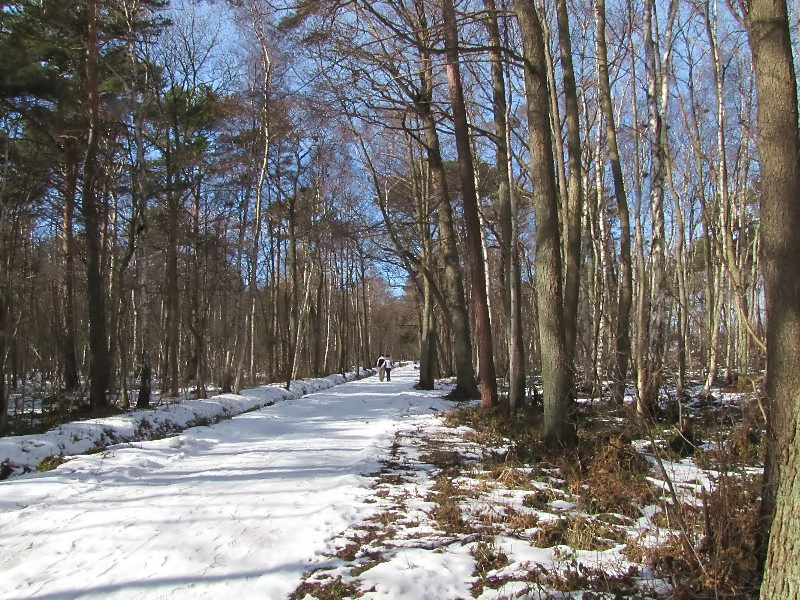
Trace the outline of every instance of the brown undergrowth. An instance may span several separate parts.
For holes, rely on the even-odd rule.
[[[695,457],[679,464],[703,466],[697,477],[711,480],[710,486],[694,480],[670,482],[680,495],[671,494],[654,456],[671,465],[682,461],[667,442],[676,429],[671,423],[653,424],[651,444],[635,442],[635,433],[621,408],[597,403],[581,406],[579,444],[568,450],[547,448],[539,436],[535,414],[520,414],[510,418],[503,412],[463,406],[444,415],[447,432],[433,436],[420,430],[399,435],[381,471],[374,475],[376,515],[345,534],[329,563],[309,574],[299,591],[317,598],[357,597],[369,591],[360,578],[374,567],[392,559],[404,543],[445,553],[449,547],[467,546],[475,565],[470,586],[473,597],[549,597],[556,593],[580,592],[583,598],[752,598],[757,590],[757,572],[752,550],[755,514],[759,500],[757,471],[746,468],[758,454],[758,422],[733,419],[736,411],[725,406],[724,419],[695,415]],[[545,550],[552,558],[552,565],[516,563],[501,541],[511,539]],[[611,562],[587,564],[583,557],[603,554]],[[521,595],[504,596],[503,590],[511,584]],[[700,442],[717,438],[712,451]],[[344,589],[350,596],[337,596]]]

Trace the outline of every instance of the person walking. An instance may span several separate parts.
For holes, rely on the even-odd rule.
[[[378,371],[379,380],[382,382],[384,380],[385,372],[385,359],[383,355],[380,355],[378,359],[376,364]]]
[[[384,362],[383,367],[385,371],[387,381],[391,381],[391,372],[394,367],[394,364],[390,355],[387,354]]]

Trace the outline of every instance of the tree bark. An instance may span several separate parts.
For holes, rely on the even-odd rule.
[[[668,159],[666,164],[667,176],[674,205],[673,213],[676,224],[675,231],[676,240],[675,245],[675,262],[677,293],[676,322],[677,330],[677,359],[678,363],[677,394],[679,401],[684,395],[686,386],[687,370],[687,360],[689,344],[689,296],[687,288],[687,282],[688,276],[686,262],[685,220],[683,214],[683,204],[680,196],[675,189],[673,174],[672,161]]]
[[[596,0],[596,41],[600,105],[605,121],[606,141],[613,180],[615,197],[620,228],[620,258],[615,341],[614,376],[613,398],[619,403],[623,402],[631,348],[630,325],[630,315],[633,298],[633,271],[632,267],[630,218],[628,202],[620,159],[609,80],[606,35],[606,21],[605,0]]]
[[[84,66],[88,137],[83,166],[82,210],[86,232],[87,262],[86,266],[89,331],[90,371],[90,402],[94,411],[101,411],[108,406],[107,392],[110,376],[106,315],[106,300],[103,281],[102,240],[103,226],[98,187],[99,183],[98,160],[100,137],[99,106],[99,88],[97,66],[98,52],[97,0],[88,0],[86,4],[87,17]]]
[[[537,227],[536,234],[536,285],[544,399],[544,436],[549,443],[571,443],[574,439],[574,430],[569,421],[571,402],[571,371],[569,367],[563,319],[561,249],[558,216],[558,203],[553,159],[543,33],[539,16],[532,2],[524,0],[514,0],[514,9],[519,22],[524,58],[525,89],[531,158],[531,176],[534,182],[533,200]]]
[[[501,41],[495,0],[484,0],[491,67],[492,93],[492,107],[494,123],[494,141],[496,149],[496,167],[498,171],[498,194],[501,236],[501,259],[504,270],[504,304],[506,315],[506,344],[508,352],[509,378],[508,404],[511,411],[519,407],[524,399],[525,392],[524,345],[521,321],[521,283],[517,237],[517,213],[516,198],[511,181],[511,159],[509,151],[509,141],[510,134],[507,113],[506,89],[501,52]]]
[[[162,390],[170,397],[174,398],[178,397],[179,391],[178,365],[180,310],[178,271],[178,213],[180,209],[180,192],[175,188],[177,184],[177,177],[170,159],[171,152],[167,150],[165,159],[167,175],[167,184],[170,189],[167,193],[167,232],[165,278],[166,313],[165,318],[165,340],[162,372],[163,376]]]
[[[497,405],[497,389],[493,350],[493,344],[482,249],[477,194],[474,178],[475,174],[469,135],[469,130],[459,64],[458,34],[453,0],[442,0],[445,46],[447,60],[446,67],[451,103],[453,112],[466,235],[467,255],[471,276],[473,305],[478,351],[481,404],[484,408]]]
[[[146,158],[144,143],[144,127],[139,89],[146,89],[146,76],[141,82],[139,60],[136,54],[135,20],[140,17],[137,2],[129,4],[123,2],[128,36],[127,43],[128,56],[133,76],[128,92],[129,107],[133,120],[134,155],[130,170],[131,176],[131,198],[133,213],[132,225],[135,237],[138,241],[135,246],[137,283],[136,288],[136,330],[139,338],[134,345],[139,349],[139,387],[136,408],[149,408],[152,390],[152,372],[150,354],[149,322],[150,318],[148,289],[149,277],[147,240],[148,227],[147,214]],[[123,368],[122,376],[124,382],[126,374]]]
[[[767,361],[766,388],[768,407],[767,444],[761,510],[761,556],[765,540],[769,540],[761,598],[800,598],[800,553],[796,550],[800,535],[800,403],[800,278],[796,275],[800,260],[800,167],[796,78],[791,47],[786,3],[778,0],[752,0],[749,15],[749,31],[754,60],[758,100],[758,121],[757,144],[760,156],[762,191],[761,205],[762,255],[766,293],[767,335]]]
[[[451,200],[438,137],[436,121],[432,112],[433,85],[432,61],[428,51],[421,44],[420,91],[415,103],[415,110],[422,121],[424,142],[438,201],[439,224],[442,256],[444,267],[444,290],[449,309],[454,346],[456,377],[456,387],[453,393],[453,397],[474,398],[480,397],[475,380],[475,375],[472,363],[472,345],[468,316],[465,304],[465,296]]]
[[[249,6],[251,20],[258,44],[262,80],[258,98],[260,102],[258,139],[261,144],[261,154],[255,192],[255,202],[253,229],[253,237],[250,260],[251,264],[249,284],[251,296],[249,341],[250,345],[249,384],[256,386],[256,358],[257,316],[256,303],[258,295],[257,283],[258,261],[262,224],[263,191],[267,175],[267,169],[270,150],[270,89],[272,74],[272,60],[263,25],[263,18],[255,2],[250,1]]]
[[[430,390],[434,389],[437,365],[437,345],[436,322],[433,297],[433,286],[429,274],[433,262],[431,226],[427,217],[430,212],[430,197],[428,191],[428,186],[424,185],[421,161],[415,160],[414,149],[411,139],[407,137],[408,164],[411,175],[412,194],[416,200],[416,210],[417,228],[419,233],[421,270],[420,274],[423,304],[420,319],[420,367],[418,388],[424,390]]]
[[[668,281],[666,275],[664,200],[665,162],[665,144],[662,113],[666,108],[666,93],[669,77],[668,63],[671,52],[671,31],[677,9],[677,0],[670,1],[664,57],[660,70],[661,76],[660,87],[657,66],[653,19],[655,8],[653,0],[646,0],[644,7],[645,63],[647,75],[647,103],[649,127],[650,168],[649,172],[651,228],[651,244],[649,262],[649,276],[641,280],[640,325],[644,327],[638,377],[637,416],[642,421],[648,420],[657,401],[661,385],[666,335]]]
[[[78,372],[76,345],[75,302],[75,263],[74,222],[75,204],[77,193],[78,165],[74,156],[74,148],[71,143],[65,150],[66,166],[65,170],[64,203],[62,227],[62,249],[64,257],[64,272],[62,278],[63,308],[64,314],[63,361],[63,372],[64,386],[67,391],[77,391],[80,387],[80,380]]]
[[[8,272],[8,265],[4,259],[0,263],[0,277],[2,277],[0,288],[0,411],[0,434],[5,433],[8,422],[8,405],[9,395],[6,386],[8,352],[9,348],[8,340],[10,336],[9,317],[9,309],[10,301],[7,282],[9,281]],[[5,224],[2,220],[2,210],[0,207],[0,227],[4,228]]]
[[[562,77],[563,82],[567,133],[568,167],[568,189],[560,191],[564,198],[562,219],[563,227],[564,259],[563,269],[564,287],[564,325],[566,338],[567,366],[574,371],[575,352],[578,324],[578,305],[581,250],[581,241],[584,192],[582,182],[582,176],[580,128],[580,115],[572,56],[573,52],[569,28],[569,19],[566,0],[557,0],[556,5]]]
[[[207,370],[206,326],[207,321],[205,303],[202,297],[204,290],[201,284],[204,278],[204,259],[201,238],[205,236],[205,232],[201,230],[202,176],[197,174],[192,192],[193,196],[192,215],[192,236],[194,243],[192,251],[192,269],[191,274],[189,307],[190,311],[188,322],[194,343],[193,363],[196,388],[196,398],[204,400],[207,396],[206,382]]]

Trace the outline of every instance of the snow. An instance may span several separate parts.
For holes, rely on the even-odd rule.
[[[21,475],[0,483],[0,598],[15,598],[285,598],[300,584],[303,574],[332,551],[333,538],[377,510],[368,500],[371,482],[367,475],[378,470],[398,428],[418,426],[418,419],[446,409],[451,405],[436,393],[412,390],[416,372],[408,368],[395,370],[392,382],[379,382],[375,376],[255,410],[209,426],[194,427],[167,439],[113,444],[98,453],[74,457],[51,472]],[[168,409],[66,426],[45,436],[2,439],[0,454],[19,468],[49,454],[86,452],[98,439],[129,439],[143,418],[177,428],[179,421],[189,422],[199,414],[207,418],[271,403],[280,396],[280,388],[266,387],[204,401],[174,405]],[[440,565],[424,561],[411,550],[395,564],[384,564],[377,576],[384,597],[415,596],[435,579],[443,587],[451,583]],[[461,583],[472,567],[465,563],[451,575]],[[416,570],[413,579],[406,576],[411,564]]]
[[[578,565],[621,577],[631,569],[637,570],[643,598],[669,594],[669,587],[644,564],[632,564],[624,551],[626,544],[610,541],[603,531],[623,532],[622,539],[653,548],[675,533],[658,525],[659,515],[671,501],[661,470],[663,464],[681,501],[690,504],[716,484],[713,471],[698,469],[690,459],[657,461],[645,451],[646,441],[635,442],[651,463],[650,481],[662,498],[639,508],[638,518],[619,516],[618,524],[599,526],[598,516],[585,514],[557,468],[545,464],[506,466],[499,473],[485,470],[481,458],[502,456],[508,448],[482,446],[469,426],[447,427],[439,416],[456,404],[441,398],[448,390],[416,391],[417,370],[397,367],[391,382],[340,376],[294,383],[289,391],[274,385],[199,401],[187,401],[113,417],[68,424],[42,435],[0,438],[0,458],[13,472],[0,486],[0,596],[2,600],[41,599],[186,599],[312,598],[317,590],[326,597],[478,599],[580,597],[583,590],[559,591],[551,586],[552,579],[571,580]],[[575,530],[579,546],[571,549],[561,538],[542,548],[536,532],[558,523],[593,524],[602,543],[582,538],[593,533]],[[445,499],[457,507],[465,528],[436,516]],[[43,459],[55,455],[66,461],[50,472],[33,472]],[[445,475],[452,461],[464,467]],[[532,493],[543,499],[528,506]],[[452,488],[439,488],[445,478]]]
[[[428,548],[403,547],[389,560],[374,567],[362,575],[362,581],[375,591],[369,596],[376,598],[462,598],[471,596],[468,583],[472,578],[474,563],[467,546],[457,542],[445,547],[442,552],[433,552]]]
[[[212,422],[271,405],[278,401],[299,398],[308,393],[330,388],[356,378],[355,372],[345,375],[334,375],[324,378],[310,379],[292,382],[288,391],[284,386],[270,385],[244,391],[240,394],[222,394],[209,399],[185,401],[161,405],[152,410],[137,410],[117,416],[67,423],[44,434],[6,437],[0,438],[0,463],[6,462],[13,475],[34,470],[46,457],[81,454],[117,443],[141,441],[181,431],[193,425]]]

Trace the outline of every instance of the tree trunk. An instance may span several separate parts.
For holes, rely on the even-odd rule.
[[[506,343],[508,351],[509,379],[508,405],[512,412],[524,401],[525,389],[524,350],[523,346],[520,303],[521,283],[516,221],[517,217],[516,197],[511,182],[511,161],[508,141],[510,134],[507,115],[508,109],[499,30],[495,0],[484,0],[491,67],[492,91],[492,106],[494,122],[494,141],[496,149],[496,165],[498,172],[498,190],[501,236],[501,257],[504,273],[504,304],[506,315]]]
[[[148,290],[149,276],[147,243],[148,239],[146,168],[146,159],[144,141],[144,126],[142,112],[142,102],[139,92],[140,80],[139,62],[136,51],[135,21],[139,16],[135,3],[130,7],[124,4],[128,34],[127,45],[133,82],[128,91],[129,108],[133,118],[133,131],[135,151],[131,168],[131,197],[133,213],[132,226],[134,234],[138,241],[135,246],[137,283],[136,288],[136,330],[139,338],[135,344],[139,349],[139,387],[136,408],[149,408],[152,390],[152,372],[150,356],[150,339],[149,335],[150,305]],[[126,369],[122,369],[122,377],[125,382]],[[143,87],[146,89],[146,72]],[[124,399],[127,407],[127,394]]]
[[[0,269],[2,269],[3,285],[0,285],[0,411],[0,434],[4,434],[8,423],[8,402],[9,396],[6,384],[9,328],[8,325],[8,309],[9,301],[6,282],[8,281],[6,270],[6,264],[1,264]],[[0,226],[4,225],[0,219]]]
[[[239,394],[241,390],[244,371],[244,363],[246,355],[249,326],[245,289],[246,291],[249,280],[240,286],[239,292],[236,296],[234,315],[237,330],[231,360],[231,368],[225,379],[231,380],[231,392]],[[245,256],[246,252],[245,241],[248,218],[248,212],[252,187],[248,182],[244,182],[245,187],[239,207],[239,219],[236,267],[238,273],[244,273]]]
[[[574,371],[575,350],[578,324],[578,305],[581,251],[581,242],[584,193],[582,182],[582,176],[580,128],[580,115],[572,57],[573,53],[569,28],[569,19],[566,0],[557,0],[556,4],[562,77],[563,81],[567,138],[568,162],[569,170],[568,189],[561,191],[563,212],[562,218],[563,228],[564,258],[563,270],[564,286],[564,325],[566,338],[567,366]]]
[[[261,234],[262,222],[263,192],[266,179],[270,147],[270,89],[272,73],[272,61],[263,26],[263,17],[254,2],[250,2],[249,7],[254,31],[258,41],[260,53],[260,63],[262,80],[259,95],[260,106],[258,139],[261,144],[261,154],[255,192],[255,206],[253,226],[253,237],[250,261],[251,267],[249,284],[251,296],[250,325],[249,337],[250,347],[249,382],[252,387],[256,385],[256,330],[257,318],[256,303],[258,295],[257,285],[258,257]]]
[[[10,326],[9,317],[11,302],[10,284],[12,280],[11,269],[13,262],[7,240],[15,239],[11,234],[12,226],[10,216],[7,211],[9,207],[5,200],[7,198],[8,180],[7,174],[10,167],[9,155],[10,147],[10,141],[6,138],[3,142],[3,165],[0,171],[0,223],[0,277],[0,435],[5,434],[8,423],[8,410],[9,392],[7,385],[9,342],[14,336]]]
[[[619,284],[615,338],[614,380],[613,397],[619,404],[623,402],[626,381],[631,350],[630,317],[633,295],[630,218],[628,203],[620,160],[609,79],[606,38],[605,0],[595,0],[596,15],[598,82],[601,108],[605,120],[606,140],[611,167],[620,228],[620,251]]]
[[[475,375],[472,363],[472,344],[466,307],[463,280],[459,258],[459,251],[449,190],[440,148],[435,119],[431,110],[433,87],[432,62],[426,51],[422,51],[422,62],[420,74],[420,94],[415,104],[415,108],[423,123],[425,146],[435,189],[438,197],[439,224],[444,271],[444,288],[448,306],[454,343],[456,378],[456,387],[453,393],[453,397],[476,398],[480,396],[475,380]]]
[[[664,200],[665,162],[665,146],[662,111],[666,109],[666,93],[669,77],[668,63],[671,52],[671,30],[677,9],[677,0],[670,1],[664,57],[661,67],[661,86],[659,86],[653,19],[655,8],[653,0],[646,0],[644,7],[645,63],[647,75],[647,101],[649,128],[650,169],[649,173],[651,228],[651,242],[648,276],[640,281],[641,305],[640,325],[644,327],[638,378],[637,415],[642,422],[648,420],[657,402],[661,385],[666,338],[668,282],[666,276]]]
[[[551,50],[551,33],[547,19],[541,23],[543,34],[543,42],[547,81],[547,86],[549,93],[550,108],[551,140],[553,144],[552,152],[555,158],[554,166],[556,175],[556,193],[559,200],[559,224],[563,233],[563,218],[566,211],[565,202],[569,187],[566,171],[566,165],[564,159],[564,149],[562,133],[561,109],[559,99],[559,87],[556,80],[556,71],[553,54]]]
[[[420,371],[418,388],[424,390],[434,390],[435,373],[437,361],[437,340],[430,281],[423,277],[423,308],[421,318],[421,330]]]
[[[475,318],[481,388],[481,405],[488,408],[497,404],[497,390],[493,351],[493,343],[484,269],[484,259],[482,250],[479,215],[475,176],[465,103],[459,65],[458,33],[456,26],[455,10],[452,0],[442,0],[442,9],[444,21],[444,33],[447,62],[446,67],[451,103],[453,112],[466,235],[467,255],[471,276],[473,307]]]
[[[179,192],[172,188],[167,195],[167,238],[166,247],[165,292],[166,299],[164,363],[162,371],[163,375],[163,381],[162,390],[170,397],[175,398],[179,395],[178,362],[179,330],[180,318],[178,271],[178,214],[180,205]],[[168,184],[174,186],[176,177],[174,173],[168,173]],[[170,170],[169,163],[166,168]]]
[[[410,137],[407,141],[409,168],[411,172],[412,193],[417,200],[416,209],[420,244],[421,280],[423,306],[421,312],[420,343],[420,367],[418,388],[424,390],[434,390],[437,362],[437,346],[436,323],[434,307],[432,284],[429,274],[433,262],[431,226],[427,217],[430,212],[430,196],[422,178],[422,172],[421,163],[415,159]]]
[[[361,290],[361,296],[362,312],[363,318],[361,323],[363,335],[362,352],[362,364],[365,369],[369,368],[372,363],[371,355],[370,330],[371,319],[370,306],[368,299],[368,292],[369,286],[367,278],[367,270],[366,257],[363,251],[359,251],[359,274]],[[307,293],[310,299],[310,289],[311,281],[309,281],[309,290]]]
[[[687,370],[687,362],[689,339],[689,295],[687,289],[687,278],[685,230],[685,223],[683,215],[683,207],[680,196],[675,189],[671,160],[666,161],[667,175],[674,204],[673,214],[676,223],[675,232],[676,238],[675,247],[675,261],[677,292],[677,311],[676,320],[678,344],[677,354],[678,366],[677,393],[679,400],[684,396],[686,386]]]
[[[86,233],[87,262],[86,266],[90,364],[90,402],[93,410],[100,411],[108,406],[107,392],[110,374],[106,316],[106,300],[103,283],[102,246],[102,222],[98,187],[99,183],[98,160],[100,137],[99,106],[99,89],[97,68],[98,44],[97,0],[88,0],[86,4],[87,18],[85,46],[85,67],[86,104],[88,123],[88,138],[83,170],[82,210]]]
[[[287,381],[287,390],[294,375],[295,345],[294,333],[299,327],[299,276],[297,224],[296,209],[299,193],[300,195],[299,179],[302,173],[301,156],[299,152],[295,154],[296,168],[296,173],[293,179],[293,187],[291,195],[287,199],[288,255],[288,277],[286,281],[286,307],[288,314],[286,337],[287,356],[285,377]]]
[[[194,244],[192,256],[191,286],[189,326],[194,342],[194,376],[196,387],[196,398],[201,399],[207,398],[206,381],[207,371],[206,324],[205,307],[201,295],[203,291],[201,285],[204,259],[201,255],[201,237],[206,233],[201,231],[200,221],[201,205],[201,176],[197,174],[193,192],[192,233]]]
[[[766,390],[768,402],[767,445],[761,511],[761,548],[768,538],[769,544],[761,598],[800,598],[800,555],[797,551],[797,541],[800,537],[800,422],[800,278],[796,275],[800,260],[800,168],[796,78],[791,47],[786,3],[778,0],[752,0],[750,11],[750,38],[754,59],[758,99],[758,126],[757,143],[760,156],[762,191],[761,205],[762,255],[766,293],[767,335],[767,359]]]
[[[64,386],[67,391],[77,391],[80,387],[80,380],[78,370],[76,347],[75,304],[75,263],[74,222],[75,202],[77,194],[78,165],[74,156],[74,147],[70,145],[65,150],[65,158],[67,162],[65,172],[64,204],[62,228],[62,249],[64,257],[64,271],[62,281],[64,321],[63,354],[63,372]]]
[[[0,378],[0,435],[5,434],[8,425],[9,391],[7,387],[8,363],[10,341],[15,337],[11,327],[10,319],[11,299],[11,283],[12,279],[11,268],[13,261],[11,254],[12,246],[7,242],[14,239],[12,221],[9,211],[10,207],[6,201],[9,185],[8,173],[10,169],[11,162],[9,158],[10,148],[10,141],[6,137],[2,144],[2,167],[0,167],[0,209]]]
[[[522,0],[514,0],[514,9],[519,22],[525,64],[524,73],[531,159],[531,176],[534,182],[533,201],[537,226],[536,237],[536,284],[545,414],[544,419],[544,433],[548,443],[570,443],[574,438],[574,430],[569,421],[571,402],[571,371],[569,367],[563,319],[562,285],[557,193],[553,161],[543,33],[540,20],[533,3]]]

